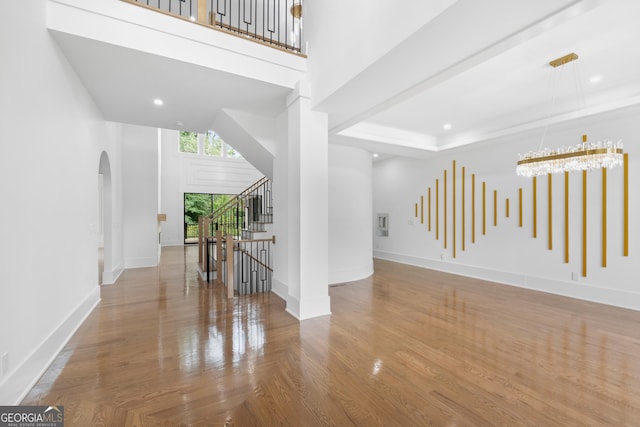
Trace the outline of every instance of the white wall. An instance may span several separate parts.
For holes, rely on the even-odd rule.
[[[389,237],[374,236],[374,256],[515,285],[640,310],[640,292],[637,286],[640,266],[636,243],[640,237],[640,230],[632,219],[630,224],[630,257],[622,257],[623,182],[622,167],[610,170],[607,177],[608,267],[601,267],[602,245],[602,186],[601,171],[588,173],[588,277],[581,278],[582,218],[581,173],[572,173],[570,179],[570,263],[564,264],[564,176],[553,176],[553,250],[548,250],[548,182],[546,177],[538,178],[538,237],[533,239],[532,180],[515,176],[515,166],[519,153],[537,149],[543,132],[539,129],[466,149],[444,153],[429,160],[393,159],[377,162],[374,166],[374,212],[389,213]],[[635,107],[553,127],[548,130],[545,146],[555,147],[580,142],[582,133],[587,133],[590,140],[611,139],[625,141],[630,160],[630,214],[632,218],[639,207],[640,199],[633,187],[640,177],[639,150],[634,142],[640,138],[640,125],[637,119],[640,109]],[[423,225],[414,215],[415,204],[424,196],[427,210],[427,188],[432,187],[432,232],[427,232],[428,214]],[[457,257],[453,259],[452,182],[452,160],[457,160]],[[445,167],[448,171],[448,248],[444,248],[442,185]],[[462,252],[461,185],[461,169],[464,165],[466,172],[466,248]],[[476,244],[471,244],[471,174],[476,174]],[[481,235],[481,190],[483,181],[487,182],[487,234]],[[440,184],[440,240],[435,239],[435,179]],[[518,190],[522,186],[524,194],[523,227],[518,227]],[[498,227],[493,225],[493,190],[498,190]],[[510,197],[510,217],[506,218],[505,200]],[[580,281],[572,280],[576,273]]]
[[[161,224],[162,231],[161,240],[163,246],[182,245],[184,241],[184,193],[238,194],[260,179],[263,175],[243,158],[225,158],[183,153],[179,153],[179,132],[174,130],[162,130],[162,198],[162,212],[167,214],[167,221]]]
[[[3,5],[10,10],[20,10],[20,20],[11,14],[0,14],[0,55],[3,59],[0,73],[0,199],[0,355],[7,354],[8,368],[0,378],[0,404],[16,404],[40,375],[99,299],[97,250],[98,246],[98,168],[101,151],[116,149],[120,145],[118,125],[106,124],[66,60],[45,29],[45,2],[11,0]],[[115,152],[111,160],[117,169],[118,156]]]
[[[333,284],[361,279],[367,277],[373,273],[372,251],[372,160],[371,153],[361,149],[329,144],[329,153],[329,283]]]
[[[402,2],[402,7],[394,7],[390,5],[374,6],[367,0],[347,1],[329,0],[320,2],[310,1],[305,2],[304,21],[305,36],[309,45],[309,70],[314,93],[314,104],[322,100],[413,33],[456,1],[454,0],[415,0]]]
[[[123,183],[124,255],[125,268],[133,268],[154,266],[158,264],[158,241],[159,243],[157,218],[158,210],[159,187],[158,180],[158,131],[154,128],[130,125],[125,125],[123,129]]]

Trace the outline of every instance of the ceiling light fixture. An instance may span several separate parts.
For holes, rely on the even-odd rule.
[[[593,84],[598,83],[602,80],[602,77],[599,75],[593,75],[589,80],[589,82]]]
[[[443,129],[446,130],[450,130],[452,129],[452,125],[450,123],[446,123],[443,125]]]
[[[164,103],[162,99],[157,98],[153,100],[154,105],[158,106],[162,106]]]
[[[623,145],[621,139],[616,143],[609,141],[599,141],[595,143],[587,142],[587,136],[583,135],[582,144],[564,147],[554,150],[546,148],[520,155],[520,159],[517,163],[516,171],[517,175],[528,177],[584,170],[615,167],[623,164]],[[578,59],[578,54],[571,53],[548,63],[555,68]],[[546,127],[540,146],[542,147],[546,133]]]
[[[380,157],[379,156],[379,154],[377,153],[373,153],[373,157],[376,158]]]

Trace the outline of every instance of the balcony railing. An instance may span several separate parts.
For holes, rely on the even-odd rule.
[[[152,9],[230,33],[291,52],[305,54],[303,34],[302,13],[302,0],[123,0],[123,1]]]

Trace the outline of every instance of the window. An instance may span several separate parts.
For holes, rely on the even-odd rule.
[[[180,131],[179,151],[185,153],[193,153],[198,154],[198,135],[194,132]]]
[[[213,131],[209,130],[204,136],[204,146],[199,148],[199,136],[196,132],[180,131],[179,147],[179,151],[183,153],[203,154],[209,156],[229,158],[243,158],[242,155],[231,146],[223,141],[222,138]]]
[[[208,216],[222,207],[235,196],[226,194],[187,193],[184,193],[184,243],[197,243],[198,235],[198,220],[200,216]],[[242,218],[245,212],[240,212]]]
[[[205,145],[204,150],[206,155],[215,156],[222,156],[224,142],[216,133],[212,131],[208,131],[205,138]]]
[[[224,157],[233,158],[242,158],[241,154],[228,144],[222,140],[222,138],[213,131],[209,130],[205,136],[205,146],[204,148],[205,154],[212,156]]]

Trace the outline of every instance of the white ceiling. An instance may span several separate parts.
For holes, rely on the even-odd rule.
[[[509,48],[458,73],[451,73],[445,78],[432,79],[417,83],[405,92],[369,108],[371,114],[359,115],[361,122],[343,129],[337,124],[338,135],[351,138],[339,142],[366,148],[373,152],[397,154],[398,143],[391,138],[386,138],[387,146],[381,145],[385,138],[380,138],[368,144],[362,141],[375,140],[369,136],[372,128],[388,128],[379,135],[409,134],[404,143],[412,149],[406,155],[414,156],[419,144],[425,151],[436,151],[482,141],[494,136],[543,125],[547,123],[613,109],[640,102],[640,54],[638,48],[640,41],[640,1],[634,0],[594,1],[595,6],[580,9],[580,13],[559,13],[538,23],[538,30],[505,35],[511,41]],[[549,61],[573,52],[578,53],[578,60],[557,68],[550,67]],[[595,75],[602,79],[597,83],[589,82]],[[445,123],[451,124],[451,130],[442,129]],[[460,28],[464,28],[464,20],[461,16]],[[448,48],[443,40],[442,49]]]
[[[106,119],[112,121],[154,127],[204,132],[211,128],[215,116],[221,108],[236,109],[263,116],[272,117],[284,109],[286,96],[291,91],[287,88],[197,65],[64,33],[52,31],[53,35]],[[157,98],[162,99],[164,104],[160,109],[152,101]]]
[[[490,26],[494,43],[463,54],[450,49],[447,35],[457,34],[459,46],[478,36],[465,30],[478,21],[479,17],[459,12],[479,7],[477,2],[459,0],[453,4],[444,26],[436,18],[379,60],[380,68],[375,64],[333,94],[319,108],[329,113],[330,141],[388,155],[425,156],[433,152],[486,140],[497,135],[533,128],[552,122],[618,108],[640,102],[640,0],[586,0],[564,1],[560,9],[550,15],[532,16],[529,23],[515,32],[507,26],[508,18],[495,12],[482,21]],[[209,130],[219,109],[231,109],[273,118],[284,109],[289,89],[192,64],[58,32],[51,31],[107,120],[156,127],[202,131]],[[572,52],[578,53],[580,60],[552,70],[548,61]],[[407,81],[404,87],[389,85],[389,79],[403,79],[401,69],[413,69],[413,81]],[[160,110],[151,103],[154,98],[162,98],[165,104]],[[504,2],[501,7],[521,8],[518,2]],[[428,75],[420,73],[422,69],[436,70],[441,64],[442,70]],[[589,83],[589,79],[596,75],[602,77],[598,84]],[[398,89],[379,91],[381,83]],[[421,42],[432,51],[420,51]],[[451,130],[443,130],[444,123],[451,123]],[[557,89],[552,91],[551,82],[557,82]]]

